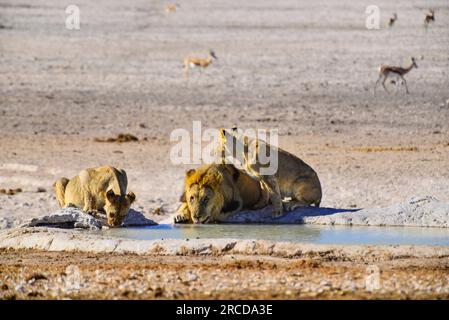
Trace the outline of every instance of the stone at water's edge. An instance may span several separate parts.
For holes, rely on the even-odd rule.
[[[424,197],[414,197],[405,202],[381,208],[356,210],[327,208],[320,208],[308,207],[286,213],[282,218],[272,219],[270,207],[255,211],[247,211],[241,212],[229,218],[227,222],[232,223],[287,224],[308,224],[341,225],[389,226],[441,227],[449,228],[449,204],[440,201],[430,196]],[[100,229],[106,223],[101,219],[97,219],[76,208],[66,208],[49,215],[33,219],[23,226],[48,226],[66,228]],[[131,209],[124,222],[124,227],[135,226],[145,226],[158,225],[153,221],[147,218],[140,212]],[[173,223],[173,216],[161,222],[162,223]]]
[[[271,208],[268,207],[261,210],[241,212],[229,218],[227,223],[253,223],[276,224],[312,224],[335,225],[354,225],[377,226],[405,226],[428,227],[449,227],[449,204],[440,201],[430,196],[414,197],[402,203],[392,205],[387,207],[372,209],[351,210],[347,209],[319,208],[310,207],[298,209],[294,211],[286,213],[283,217],[275,219],[271,215]]]
[[[28,227],[47,226],[59,228],[80,228],[85,229],[98,230],[105,226],[106,226],[106,220],[101,218],[96,218],[75,207],[70,207],[56,211],[49,215],[31,219],[31,221],[24,224],[22,227]],[[123,223],[123,227],[157,225],[157,223],[147,218],[140,212],[130,209]]]
[[[23,227],[49,226],[63,228],[77,228],[90,229],[97,230],[102,228],[103,223],[99,220],[86,213],[79,209],[70,207],[63,209],[59,210],[49,215],[31,219],[30,223],[25,223]]]
[[[130,209],[123,223],[123,226],[126,227],[148,226],[158,225],[159,224],[152,220],[145,217],[143,213],[140,212],[133,209]]]

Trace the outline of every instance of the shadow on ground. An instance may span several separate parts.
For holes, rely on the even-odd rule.
[[[361,210],[359,209],[350,209],[315,207],[310,207],[300,208],[290,212],[285,212],[283,217],[277,218],[272,218],[272,207],[270,206],[259,210],[247,211],[243,211],[228,219],[227,223],[255,223],[278,224],[301,224],[308,223],[308,218],[320,217],[333,215],[339,213],[351,213]]]

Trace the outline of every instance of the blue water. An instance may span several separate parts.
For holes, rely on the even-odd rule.
[[[443,228],[394,227],[341,226],[301,225],[253,225],[221,224],[219,225],[162,225],[139,228],[120,228],[101,231],[104,235],[134,239],[146,240],[163,239],[191,239],[222,238],[245,239],[254,239],[280,241],[325,244],[373,244],[394,245],[403,244],[449,246],[449,229]]]

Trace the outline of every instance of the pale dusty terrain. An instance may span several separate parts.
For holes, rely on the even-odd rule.
[[[169,135],[174,128],[192,129],[192,120],[201,120],[204,128],[237,125],[244,128],[279,128],[280,146],[299,156],[317,170],[324,188],[323,207],[367,207],[388,205],[416,195],[431,195],[443,201],[449,201],[449,106],[445,103],[449,98],[449,11],[446,1],[377,1],[381,11],[381,30],[365,30],[365,8],[369,1],[269,1],[255,1],[190,1],[174,14],[168,15],[163,12],[164,1],[77,1],[81,14],[81,30],[75,31],[65,29],[65,7],[58,0],[39,1],[1,1],[0,9],[0,188],[23,188],[24,193],[14,196],[0,195],[0,226],[9,226],[20,218],[45,214],[58,208],[50,185],[60,176],[72,177],[81,169],[107,163],[127,169],[130,189],[136,192],[138,199],[135,207],[149,214],[162,205],[165,212],[173,212],[176,207],[186,167],[171,165]],[[379,63],[406,64],[411,55],[425,57],[407,76],[411,94],[398,93],[389,95],[380,89],[374,98],[372,91]],[[194,72],[188,86],[182,78],[182,59],[189,54],[204,55],[212,47],[220,58],[200,77]],[[92,141],[97,137],[111,137],[119,133],[131,133],[146,141],[123,144],[105,144]],[[429,5],[437,10],[437,22],[426,32],[422,26],[422,18]],[[399,14],[398,22],[391,31],[383,28],[392,11]],[[388,148],[384,151],[366,152],[377,146]],[[44,187],[48,192],[35,193],[37,187]]]

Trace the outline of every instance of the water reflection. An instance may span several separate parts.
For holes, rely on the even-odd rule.
[[[259,225],[239,224],[203,225],[164,225],[142,228],[123,228],[111,229],[99,232],[105,235],[135,239],[192,239],[219,238],[252,239],[311,243],[336,244],[404,244],[449,245],[449,230],[445,228],[390,227],[337,226],[303,225]]]
[[[220,225],[194,225],[176,226],[182,238],[194,238],[198,237],[203,238],[223,238],[246,239],[271,240],[276,241],[290,241],[313,242],[317,241],[320,237],[321,229],[302,225],[253,225],[243,224],[239,225],[235,224],[231,225],[227,224],[222,224]]]

